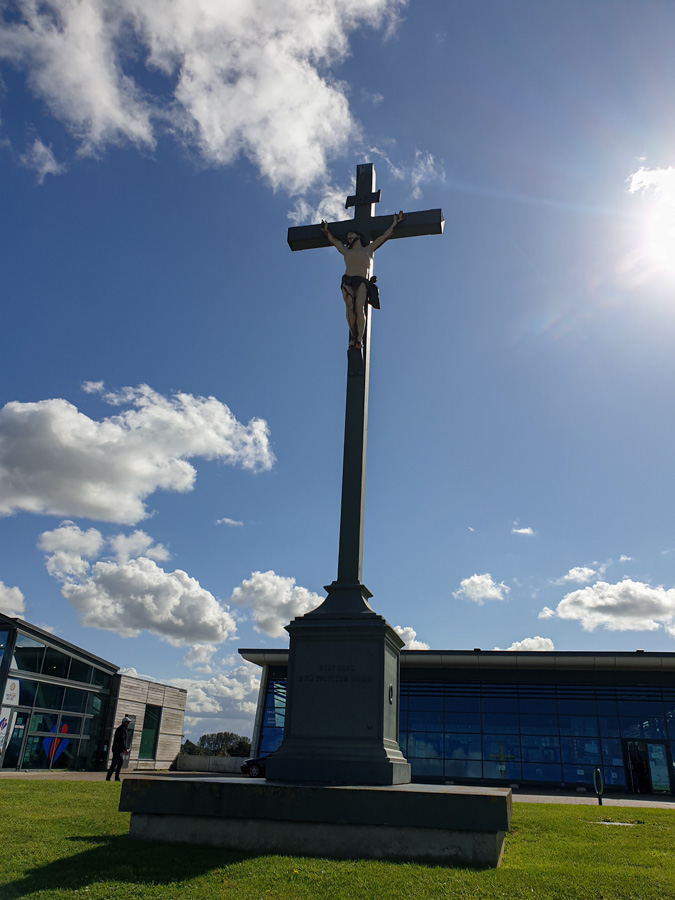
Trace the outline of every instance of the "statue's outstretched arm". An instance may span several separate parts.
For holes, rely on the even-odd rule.
[[[403,220],[404,216],[403,212],[401,211],[394,214],[391,225],[389,227],[383,234],[372,242],[370,246],[373,252],[377,249],[390,238],[397,225]]]
[[[328,241],[342,253],[344,248],[342,242],[336,239],[329,229],[326,221],[322,219],[320,226],[321,230]]]

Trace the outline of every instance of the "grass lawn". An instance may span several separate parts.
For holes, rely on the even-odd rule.
[[[117,812],[120,786],[113,783],[7,780],[0,781],[0,898],[35,897],[45,900],[52,898],[126,898],[268,900],[292,898],[348,900],[352,898],[502,898],[506,900],[550,898],[668,900],[675,898],[675,810],[528,804],[516,804],[502,867],[497,870],[456,869],[408,864],[256,856],[220,850],[130,840],[127,836],[129,815]],[[632,823],[632,827],[598,824],[603,820]]]

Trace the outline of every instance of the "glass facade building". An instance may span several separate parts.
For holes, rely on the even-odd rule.
[[[129,738],[131,751],[123,765],[132,769],[168,768],[180,749],[186,701],[186,690],[120,674],[117,666],[24,621],[0,615],[0,769],[66,769],[91,770],[108,768],[113,730],[126,714],[130,719]]]
[[[413,780],[457,784],[581,787],[592,789],[595,769],[601,770],[607,790],[635,793],[675,793],[675,654],[641,653],[512,653],[504,651],[403,651],[401,655],[399,724],[401,749],[411,765]],[[245,658],[264,666],[253,751],[265,756],[281,744],[284,723],[287,651],[240,651]]]

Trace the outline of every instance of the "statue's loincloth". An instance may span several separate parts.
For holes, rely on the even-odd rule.
[[[373,276],[369,279],[361,276],[347,275],[342,275],[341,287],[351,288],[354,298],[360,285],[363,284],[366,286],[367,294],[367,303],[377,309],[380,309],[379,292],[376,282],[376,276]]]

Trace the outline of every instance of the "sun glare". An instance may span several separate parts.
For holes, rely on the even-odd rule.
[[[675,280],[675,168],[671,167],[665,169],[649,169],[641,168],[629,178],[629,193],[640,193],[643,206],[643,214],[640,218],[640,234],[638,238],[639,245],[635,253],[635,258],[639,259],[644,274],[666,276]]]

